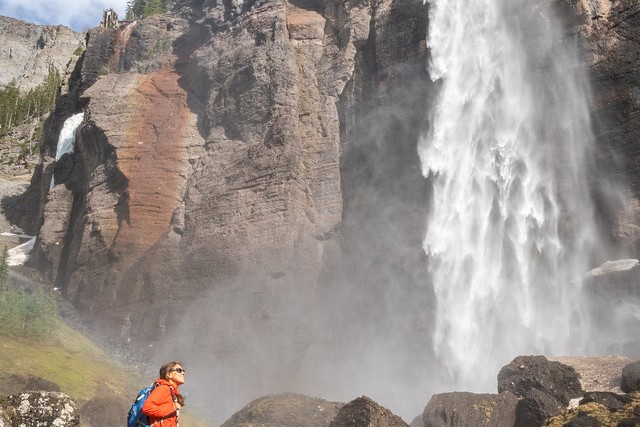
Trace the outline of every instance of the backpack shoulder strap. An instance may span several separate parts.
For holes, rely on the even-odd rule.
[[[172,398],[175,404],[177,401],[177,399],[172,386],[171,385],[167,386],[169,387]]]
[[[169,385],[170,391],[174,404],[178,403],[177,402],[177,398],[174,392],[173,387]],[[179,427],[179,421],[180,413],[180,409],[176,409],[175,413],[176,419],[176,425]]]

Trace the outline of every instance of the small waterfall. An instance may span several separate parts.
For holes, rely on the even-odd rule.
[[[137,21],[132,21],[116,34],[117,36],[113,50],[114,52],[110,60],[109,69],[110,73],[118,73],[125,70],[125,56],[127,43],[133,30],[137,24]]]
[[[23,265],[29,258],[31,250],[32,251],[35,244],[36,236],[31,237],[25,242],[13,248],[8,251],[7,265],[12,266]]]
[[[74,153],[75,135],[76,131],[80,124],[81,124],[84,117],[84,113],[78,113],[66,119],[61,130],[57,144],[55,161],[57,161],[66,153]],[[52,177],[50,187],[51,190],[55,185],[53,175]]]
[[[588,84],[577,59],[577,51],[569,45],[550,12],[542,3],[525,0],[430,0],[430,28],[428,42],[432,57],[430,67],[432,79],[442,82],[429,133],[420,142],[419,150],[424,174],[433,185],[433,204],[423,245],[427,254],[438,306],[434,347],[458,387],[471,391],[495,391],[495,374],[518,354],[574,354],[587,351],[585,303],[581,299],[581,277],[592,268],[590,256],[595,244],[595,227],[585,168],[593,140],[588,109]]]

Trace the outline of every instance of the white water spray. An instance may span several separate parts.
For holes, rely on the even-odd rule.
[[[495,391],[496,373],[519,354],[574,354],[586,351],[585,309],[581,296],[581,277],[591,268],[589,259],[594,243],[595,229],[585,170],[592,140],[585,80],[575,52],[562,38],[552,15],[537,2],[518,0],[430,0],[430,28],[428,42],[432,54],[431,76],[442,83],[429,134],[421,140],[419,149],[424,173],[433,184],[433,206],[424,243],[438,304],[434,342],[436,353],[447,367],[457,388],[472,391]]]

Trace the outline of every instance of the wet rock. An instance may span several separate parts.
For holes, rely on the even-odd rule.
[[[640,391],[640,361],[629,364],[624,367],[622,373],[621,387],[622,391],[626,393],[630,393],[636,391]]]
[[[633,417],[631,418],[626,418],[620,421],[617,427],[636,427],[640,426],[640,417]]]
[[[457,392],[437,394],[432,397],[423,413],[424,427],[475,427],[479,426],[490,427],[496,427],[513,426],[515,422],[518,399],[513,393],[507,391],[499,394],[478,394],[466,392]]]
[[[387,409],[381,406],[371,399],[365,396],[361,396],[343,406],[336,417],[330,422],[329,427],[408,427],[408,425],[400,418]]]
[[[522,397],[518,402],[516,409],[516,414],[515,427],[526,427],[543,425],[546,419],[560,414],[564,411],[564,407],[559,400],[547,393],[536,389],[532,389],[526,392],[526,397]]]
[[[331,421],[338,413],[344,403],[333,402],[298,394],[287,393],[283,394],[264,396],[253,401],[237,412],[220,427],[240,427],[250,425],[258,425],[262,427],[295,427],[299,426],[312,427],[327,427]]]
[[[629,403],[633,401],[631,397],[624,395],[620,395],[615,393],[607,392],[588,392],[580,402],[581,405],[593,402],[600,404],[607,408],[610,411],[617,411],[622,409]]]
[[[509,364],[503,367],[498,374],[498,392],[509,391],[520,397],[528,397],[529,390],[536,389],[546,393],[560,401],[566,407],[572,398],[581,397],[583,393],[579,378],[574,368],[555,361],[549,361],[545,356],[518,356]]]

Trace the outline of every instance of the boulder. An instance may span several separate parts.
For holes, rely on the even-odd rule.
[[[621,387],[622,391],[626,393],[630,393],[636,391],[640,391],[640,361],[638,361],[628,365],[623,368],[622,374]]]
[[[617,427],[635,427],[640,426],[640,417],[635,416],[637,417],[626,418],[620,421]]]
[[[69,396],[60,392],[33,391],[9,396],[3,403],[1,407],[9,421],[7,425],[12,426],[34,427],[45,426],[68,427],[75,427],[80,425],[79,420],[79,412],[75,403]]]
[[[610,411],[614,412],[623,409],[625,406],[633,401],[631,397],[610,392],[590,392],[585,394],[584,398],[580,401],[580,405],[582,405],[593,402],[600,404],[607,408]]]
[[[526,393],[526,397],[522,397],[518,402],[516,409],[516,417],[514,427],[522,427],[539,426],[543,425],[546,419],[561,414],[565,408],[559,400],[547,393],[536,389],[531,389]]]
[[[424,427],[475,427],[479,426],[490,427],[498,427],[513,426],[516,419],[516,407],[519,399],[512,393],[507,391],[499,394],[478,394],[466,392],[456,392],[437,394],[433,396],[427,405],[423,413]]]
[[[126,402],[121,398],[108,393],[95,397],[83,404],[80,409],[80,416],[82,420],[83,426],[90,427],[101,427],[111,425],[116,420],[122,420],[130,407],[130,402]]]
[[[583,393],[579,377],[574,368],[555,361],[549,361],[545,356],[518,356],[512,362],[501,369],[498,375],[498,392],[510,391],[519,397],[528,397],[531,390],[536,389],[548,394],[561,402],[564,406],[568,405],[571,399],[581,397]]]
[[[387,409],[381,406],[371,399],[365,396],[361,396],[344,405],[337,415],[330,423],[328,427],[408,427],[408,425],[400,418]]]
[[[26,375],[12,374],[0,383],[0,396],[5,396],[22,393],[28,391],[34,390],[47,391],[60,391],[59,385],[50,381],[34,375]]]
[[[220,427],[238,427],[250,425],[265,427],[295,427],[299,426],[312,427],[327,427],[331,421],[338,413],[343,403],[326,401],[326,400],[293,393],[284,393],[284,394],[264,396],[253,401],[237,412]]]

